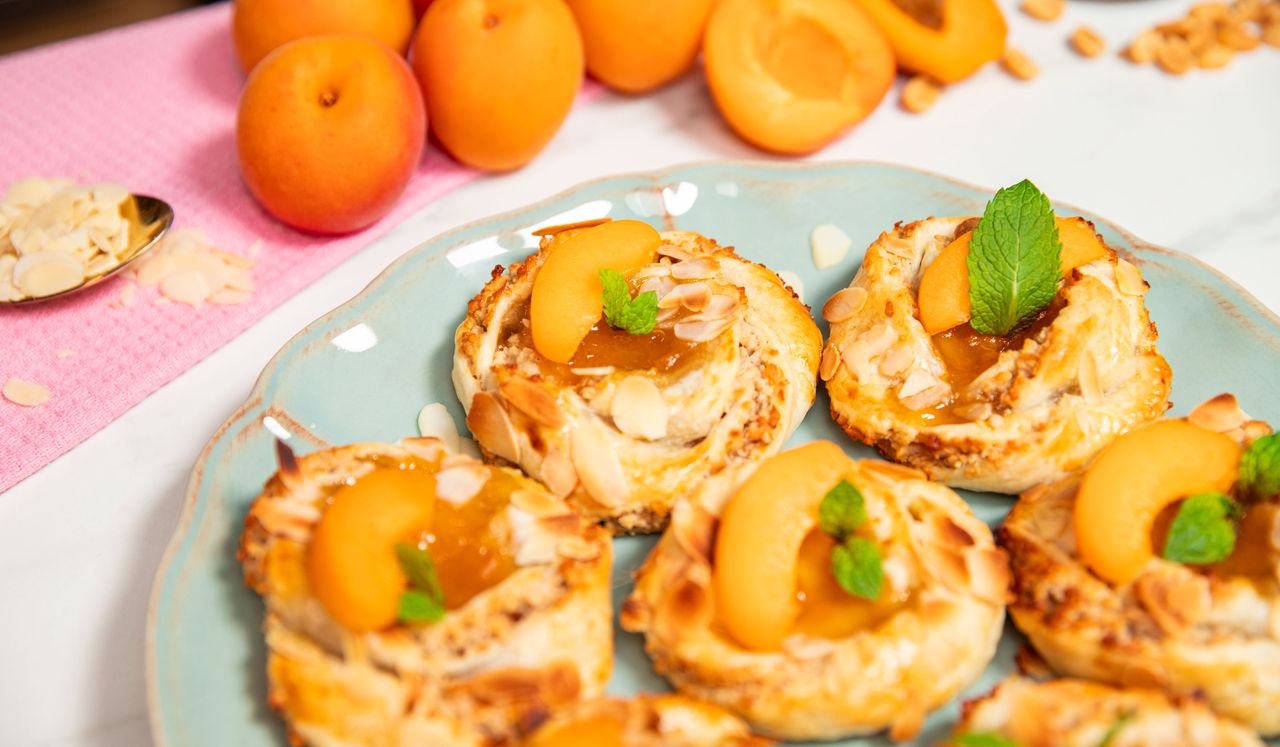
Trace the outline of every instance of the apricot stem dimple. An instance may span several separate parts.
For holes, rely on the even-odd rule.
[[[485,29],[490,30],[497,27],[500,22],[497,16],[493,14],[489,14],[485,16],[483,23]]]
[[[335,91],[327,90],[321,93],[319,99],[321,105],[326,108],[331,107],[337,103],[338,97]]]

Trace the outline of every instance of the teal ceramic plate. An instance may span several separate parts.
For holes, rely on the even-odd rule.
[[[520,259],[537,245],[531,231],[537,227],[606,216],[643,219],[659,227],[699,231],[778,271],[790,270],[803,280],[805,300],[815,307],[851,279],[865,246],[892,224],[937,215],[980,214],[991,192],[917,171],[874,163],[796,165],[716,163],[595,181],[528,208],[475,223],[427,241],[392,265],[361,294],[309,326],[283,348],[262,373],[247,403],[212,437],[192,475],[180,523],[155,580],[149,617],[147,673],[152,726],[157,744],[169,747],[263,747],[286,744],[279,720],[266,708],[261,602],[243,586],[234,550],[247,508],[274,467],[273,438],[283,436],[299,452],[356,441],[389,441],[416,434],[416,414],[425,403],[444,402],[462,423],[450,380],[453,333],[471,296],[481,288],[493,267]],[[1087,212],[1106,239],[1139,265],[1152,286],[1147,302],[1161,332],[1160,348],[1174,367],[1174,415],[1221,391],[1234,391],[1253,416],[1280,423],[1280,320],[1233,283],[1192,258],[1145,244]],[[638,637],[617,631],[618,655],[610,690],[617,695],[664,688],[642,652]],[[812,263],[808,241],[810,230],[820,223],[835,223],[852,237],[854,249],[842,265],[818,272]],[[827,438],[843,444],[859,458],[871,451],[850,443],[828,418],[828,404],[821,395],[791,443]],[[615,605],[628,593],[630,573],[651,546],[651,538],[616,540]],[[965,697],[982,693],[1009,671],[1018,640],[1011,628],[993,664]],[[966,494],[979,516],[996,524],[1012,500],[996,495]],[[959,699],[931,718],[917,743],[933,745],[956,716]],[[865,738],[841,744],[874,745],[885,741]],[[1080,214],[1075,208],[1057,206],[1061,214]]]

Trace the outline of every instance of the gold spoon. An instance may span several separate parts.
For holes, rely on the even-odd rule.
[[[46,295],[6,301],[0,301],[0,306],[20,306],[52,300],[83,290],[99,283],[117,273],[153,249],[172,225],[174,214],[172,207],[164,201],[152,196],[131,194],[123,206],[123,214],[130,223],[129,233],[131,248],[115,265],[86,278],[78,285]]]

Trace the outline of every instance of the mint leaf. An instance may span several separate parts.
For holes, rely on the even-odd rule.
[[[407,590],[401,593],[397,611],[397,617],[401,622],[411,624],[432,623],[440,621],[444,616],[444,607],[434,598],[424,593],[412,590]]]
[[[393,547],[401,569],[409,582],[409,589],[402,593],[399,604],[398,617],[403,622],[410,623],[433,622],[443,619],[445,608],[444,595],[432,559],[427,552],[409,544],[399,543]]]
[[[1022,747],[1017,742],[994,733],[988,732],[972,732],[953,736],[949,743],[954,747]]]
[[[1239,492],[1242,497],[1255,500],[1263,500],[1280,495],[1280,434],[1270,434],[1254,440],[1242,455],[1239,470]]]
[[[658,308],[657,292],[648,291],[633,299],[624,276],[618,271],[606,268],[599,271],[599,277],[603,287],[603,308],[607,322],[612,326],[634,335],[642,335],[650,333],[655,328]]]
[[[971,327],[984,334],[1006,335],[1022,320],[1049,305],[1056,294],[1060,271],[1061,246],[1052,208],[1047,197],[1029,181],[1025,180],[999,191],[987,205],[982,218],[973,231],[967,262],[970,284]]]
[[[1210,492],[1191,496],[1183,500],[1169,529],[1163,552],[1163,557],[1176,562],[1200,565],[1218,562],[1228,557],[1234,548],[1237,533],[1231,520],[1241,514],[1239,505],[1222,493]]]
[[[883,574],[879,550],[873,542],[861,537],[849,537],[845,542],[833,548],[831,556],[831,570],[836,580],[843,589],[855,596],[874,601],[880,596],[883,583]]]
[[[1097,747],[1112,747],[1119,733],[1136,718],[1136,714],[1131,711],[1120,714],[1104,734],[1099,742]]]
[[[864,498],[854,485],[843,479],[826,493],[819,507],[819,520],[822,531],[838,540],[842,540],[868,520]]]

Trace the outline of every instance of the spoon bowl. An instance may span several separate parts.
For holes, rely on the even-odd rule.
[[[47,295],[0,302],[0,306],[18,306],[29,305],[61,298],[94,286],[126,268],[130,264],[152,250],[171,226],[174,218],[174,211],[168,203],[151,195],[130,195],[136,207],[137,219],[131,219],[130,235],[144,237],[127,255],[122,256],[119,262],[107,269],[87,277],[78,285]]]

